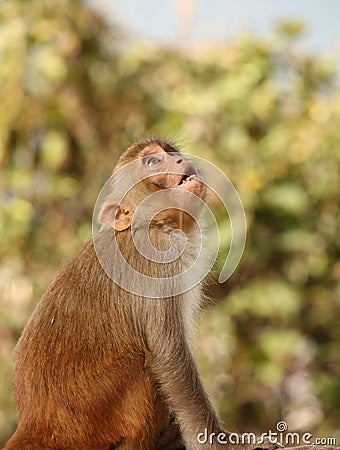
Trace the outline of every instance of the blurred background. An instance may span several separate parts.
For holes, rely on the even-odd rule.
[[[339,31],[340,3],[322,0],[273,2],[256,0],[195,0],[135,1],[30,0],[3,0],[0,5],[0,447],[15,429],[16,419],[12,393],[13,349],[22,329],[39,298],[57,272],[91,234],[92,211],[97,196],[121,151],[140,136],[158,135],[178,139],[187,152],[201,156],[216,164],[233,181],[245,206],[248,225],[247,246],[239,268],[225,285],[210,287],[210,295],[217,305],[208,307],[199,323],[198,358],[207,386],[229,430],[264,432],[285,419],[290,431],[311,432],[316,437],[336,437],[340,443],[340,289],[339,180],[340,146]],[[224,220],[223,211],[216,208],[216,216]],[[229,251],[227,239],[221,251]]]

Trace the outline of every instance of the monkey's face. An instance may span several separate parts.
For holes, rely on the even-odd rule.
[[[141,149],[137,155],[128,160],[129,150],[123,155],[113,173],[112,194],[115,199],[119,190],[120,200],[107,201],[103,206],[100,218],[102,222],[108,223],[114,229],[122,231],[130,227],[134,221],[137,226],[148,223],[158,226],[164,225],[173,228],[187,229],[191,227],[202,207],[202,201],[205,191],[205,186],[194,164],[174,149],[163,149],[161,145],[151,144]]]
[[[176,151],[166,151],[161,147],[157,145],[147,146],[141,153],[139,161],[141,180],[145,187],[142,190],[146,196],[152,193],[159,193],[150,197],[150,201],[145,203],[145,209],[149,203],[152,211],[156,213],[152,219],[152,223],[158,225],[168,224],[173,228],[187,229],[191,227],[195,218],[200,211],[202,206],[202,199],[205,191],[204,184],[194,164]]]
[[[144,149],[139,162],[141,167],[141,173],[145,175],[144,182],[149,186],[150,190],[177,189],[189,192],[201,198],[204,196],[204,185],[194,164],[186,159],[178,152],[166,152],[159,146],[151,146]]]

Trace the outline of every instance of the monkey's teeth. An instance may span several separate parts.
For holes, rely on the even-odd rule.
[[[181,185],[187,182],[187,181],[191,181],[193,179],[197,179],[197,176],[195,174],[188,176],[184,175],[182,179],[179,184],[180,185]]]

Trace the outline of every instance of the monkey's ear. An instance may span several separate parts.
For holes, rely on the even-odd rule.
[[[100,221],[109,225],[114,229],[118,231],[122,231],[127,229],[131,226],[133,214],[135,209],[129,201],[127,204],[121,205],[117,205],[113,203],[105,203],[99,215],[99,219]]]

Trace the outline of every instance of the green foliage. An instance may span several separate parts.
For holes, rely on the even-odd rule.
[[[200,324],[200,361],[208,384],[229,429],[266,431],[282,418],[288,421],[290,430],[313,431],[315,436],[339,436],[340,370],[340,333],[337,321],[340,310],[339,212],[340,120],[340,99],[334,62],[322,57],[302,54],[295,50],[294,41],[303,30],[298,22],[282,24],[270,40],[246,36],[227,46],[192,53],[129,42],[117,28],[112,28],[79,1],[32,0],[28,9],[26,1],[8,0],[0,4],[0,161],[1,168],[0,253],[0,445],[8,437],[15,424],[11,387],[12,350],[30,311],[57,271],[91,233],[91,216],[95,200],[101,186],[108,177],[118,155],[130,142],[143,135],[155,134],[176,137],[189,144],[186,149],[213,162],[227,174],[236,186],[245,206],[249,230],[247,247],[237,274],[213,295],[220,302],[206,312]],[[222,252],[227,252],[229,239],[224,239]],[[216,216],[222,217],[217,205]]]

